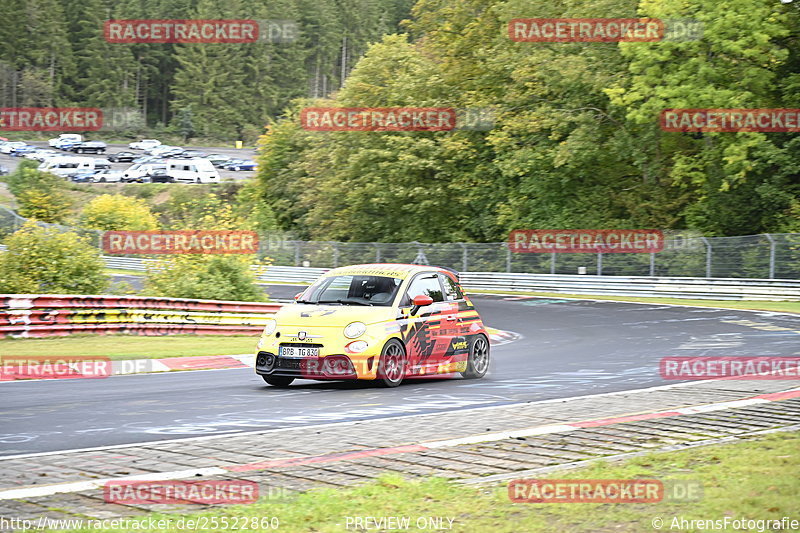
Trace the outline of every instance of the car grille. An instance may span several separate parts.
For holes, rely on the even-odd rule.
[[[291,347],[312,348],[322,348],[324,344],[316,343],[294,343],[288,342],[290,343],[280,343],[280,347]]]
[[[277,358],[277,367],[279,368],[297,370],[301,370],[301,364],[305,361],[301,359],[297,359]]]

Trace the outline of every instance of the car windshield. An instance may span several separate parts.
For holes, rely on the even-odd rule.
[[[309,287],[297,301],[301,303],[345,305],[387,306],[391,305],[402,282],[401,279],[385,276],[363,275],[341,275],[322,278]]]

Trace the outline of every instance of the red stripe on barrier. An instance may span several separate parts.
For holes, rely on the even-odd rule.
[[[176,298],[138,297],[134,296],[124,297],[97,295],[43,295],[15,294],[3,296],[3,308],[11,309],[59,308],[64,309],[85,308],[83,309],[113,308],[181,310],[204,310],[220,312],[263,313],[275,313],[282,305],[277,303],[182,299]]]
[[[421,445],[407,445],[394,447],[367,450],[319,456],[313,456],[281,459],[270,461],[223,467],[232,472],[240,472],[290,466],[296,466],[308,464],[334,462],[344,460],[356,459],[365,457],[380,456],[404,453],[424,451],[429,449]]]
[[[263,326],[211,325],[169,324],[59,324],[47,326],[0,326],[0,338],[13,337],[31,337],[36,338],[54,336],[65,336],[76,333],[142,335],[149,336],[171,335],[182,334],[209,335],[255,335],[263,330]]]

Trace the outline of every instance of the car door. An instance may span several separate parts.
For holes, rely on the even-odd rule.
[[[443,291],[437,272],[423,272],[415,276],[410,282],[401,302],[402,315],[407,318],[404,330],[404,341],[406,348],[409,368],[407,374],[425,373],[425,367],[438,365],[447,350],[447,343],[436,334],[444,322],[443,307]],[[415,310],[412,304],[413,298],[419,295],[425,295],[433,298],[433,303]]]
[[[463,356],[467,355],[469,350],[469,337],[473,320],[478,317],[471,304],[467,302],[462,290],[454,278],[445,273],[438,273],[444,290],[444,300],[447,307],[445,313],[446,329],[443,329],[443,337],[448,343],[446,358],[451,361],[464,360]]]

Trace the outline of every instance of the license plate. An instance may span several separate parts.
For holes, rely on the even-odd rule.
[[[301,347],[285,346],[280,348],[279,355],[283,357],[319,357],[320,348],[316,347]]]

